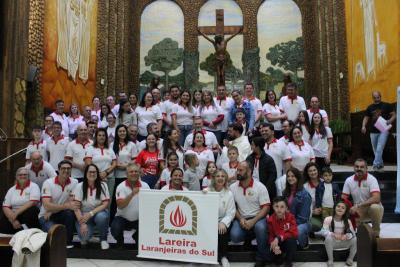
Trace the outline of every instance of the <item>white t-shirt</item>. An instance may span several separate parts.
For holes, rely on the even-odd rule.
[[[178,104],[174,104],[171,109],[171,113],[170,114],[171,116],[176,115],[176,124],[179,126],[183,126],[192,125],[193,123],[193,118],[195,114],[194,111],[193,107],[191,112],[189,109]]]
[[[299,112],[302,110],[306,110],[306,107],[304,99],[300,96],[297,96],[294,100],[288,98],[290,97],[286,96],[284,96],[280,98],[279,104],[279,108],[284,111],[287,115],[288,116],[288,120],[296,121],[298,117]]]
[[[154,106],[148,108],[140,106],[136,107],[135,111],[137,115],[138,121],[138,134],[142,136],[147,136],[147,125],[150,123],[157,123],[157,121],[162,119],[162,116],[160,108],[156,105],[152,105]]]
[[[77,179],[72,178],[68,178],[64,186],[61,186],[58,176],[48,179],[44,182],[41,191],[41,195],[42,199],[45,198],[50,198],[52,203],[61,205],[69,200],[74,198],[73,193],[75,188],[78,183]],[[47,212],[43,204],[39,214],[39,218],[43,216]]]
[[[92,145],[91,144],[88,148],[85,158],[89,158],[91,159],[93,164],[94,164],[98,167],[100,172],[107,170],[112,164],[113,161],[116,160],[116,156],[112,148],[111,147],[107,148],[92,147],[94,146]],[[114,176],[114,171],[113,171],[106,177],[110,177],[109,178]]]
[[[268,115],[276,116],[281,115],[281,111],[278,105],[271,105],[270,103],[266,103],[263,107],[264,117],[265,115],[266,120],[274,126],[274,130],[282,130],[282,125],[281,120],[272,121],[268,121],[267,116]]]
[[[212,151],[210,149],[206,148],[205,149],[199,152],[190,149],[185,152],[185,154],[196,154],[199,161],[198,172],[201,177],[205,175],[205,173],[208,162],[214,162],[214,155]]]
[[[165,117],[166,120],[170,125],[171,121],[171,115],[173,112],[173,106],[177,104],[169,100],[162,102],[160,106],[161,112],[164,117]]]
[[[322,137],[322,135],[316,132],[314,134],[310,141],[311,141],[311,145],[314,151],[315,157],[326,158],[328,155],[328,150],[329,146],[328,141],[329,139],[332,140],[333,136],[331,129],[329,127],[325,127],[326,131],[326,133],[325,137]]]
[[[266,187],[260,182],[252,179],[250,183],[249,187],[245,188],[242,187],[240,181],[237,181],[230,186],[230,190],[232,193],[238,210],[241,216],[247,219],[248,218],[255,217],[264,205],[270,205],[270,201],[268,192]]]
[[[89,139],[84,142],[85,143],[80,143],[78,139],[74,140],[68,144],[66,153],[65,158],[66,159],[73,161],[75,163],[80,164],[84,164],[84,159],[86,155],[88,148],[92,143],[93,142]],[[71,176],[74,178],[81,178],[84,176],[83,171],[77,168],[72,168]]]
[[[121,209],[117,207],[117,211],[115,216],[119,216],[124,218],[128,220],[129,221],[137,221],[139,218],[139,199],[140,191],[139,193],[134,195],[127,206],[125,208]],[[116,200],[125,199],[132,191],[129,181],[126,180],[126,181],[119,184],[116,190]],[[150,189],[150,188],[147,183],[146,183],[142,181],[138,181],[138,187],[140,187],[140,190],[145,189]]]
[[[114,127],[107,126],[107,132],[109,143],[110,141],[113,142],[115,138],[115,132],[117,124],[115,124]]]
[[[311,160],[315,159],[315,156],[312,147],[307,143],[303,141],[302,140],[302,144],[298,145],[293,143],[294,142],[289,142],[288,147],[289,151],[291,155],[292,161],[291,163],[292,167],[296,168],[301,171],[303,171],[306,164],[310,162]]]
[[[277,173],[277,177],[281,177],[284,173],[283,164],[283,162],[287,161],[291,161],[291,155],[289,150],[287,146],[283,142],[279,142],[278,140],[274,138],[270,144],[266,143],[264,148],[265,152],[273,158],[276,168]]]
[[[213,132],[203,130],[203,133],[205,137],[205,143],[208,148],[211,149],[215,146],[218,145],[218,142],[214,133],[211,133]],[[193,140],[193,133],[191,133],[186,137],[184,145],[184,150],[192,149],[191,148],[191,147]]]
[[[237,172],[237,167],[239,163],[239,161],[238,160],[237,164],[232,164],[229,162],[223,163],[221,168],[227,172],[229,178],[231,177],[235,177]]]
[[[106,183],[102,182],[101,183],[102,191],[99,199],[96,199],[96,195],[97,189],[95,188],[90,188],[88,185],[87,192],[87,196],[85,200],[83,200],[83,182],[82,182],[78,184],[77,185],[74,190],[74,199],[75,201],[79,201],[81,204],[81,211],[85,213],[92,211],[94,209],[99,206],[105,201],[109,201],[110,199],[109,191]]]
[[[41,188],[44,181],[50,178],[57,176],[57,175],[54,168],[47,162],[43,160],[38,169],[35,169],[32,164],[32,162],[25,166],[28,171],[28,174],[29,180],[35,183]]]
[[[222,109],[217,105],[213,106],[213,105],[204,106],[204,104],[200,109],[200,117],[205,121],[209,123],[213,122],[219,115],[224,115],[224,113]],[[218,124],[216,129],[205,126],[204,128],[209,131],[214,131],[221,130],[221,124],[222,123]]]
[[[56,170],[58,170],[58,163],[62,161],[64,159],[69,141],[69,137],[64,137],[62,134],[58,139],[54,139],[54,137],[50,138],[47,143],[47,150],[49,154],[50,159],[49,162],[52,167]]]
[[[315,186],[311,183],[310,182],[306,182],[303,186],[305,190],[309,193],[312,199],[311,208],[311,212],[312,210],[315,206],[316,200],[316,186]]]
[[[367,173],[365,177],[360,181],[356,179],[355,175],[348,177],[345,182],[343,189],[342,194],[346,195],[350,195],[351,194],[354,204],[358,204],[365,201],[370,198],[372,193],[376,192],[380,192],[380,188],[377,179],[372,175],[368,173]]]
[[[117,165],[120,164],[127,164],[134,161],[132,160],[137,156],[138,152],[136,145],[133,142],[129,141],[126,145],[122,146],[120,144],[119,152],[117,156],[116,154]],[[123,169],[115,168],[115,178],[127,178],[126,169]],[[112,143],[110,146],[111,150],[112,149],[114,144]]]
[[[282,142],[283,144],[288,145],[289,143],[289,139],[290,141],[289,137],[288,137],[285,135],[278,139],[278,142]]]
[[[32,140],[29,144],[26,151],[26,159],[30,159],[32,153],[38,151],[42,157],[43,160],[48,161],[47,148],[47,142],[43,140],[42,140],[38,143],[34,143]]]
[[[214,100],[215,104],[219,106],[223,112],[224,114],[224,120],[219,124],[222,132],[226,132],[228,128],[230,108],[234,103],[233,99],[230,97],[226,97],[223,99],[217,98],[219,97],[214,97]]]
[[[324,193],[322,200],[322,207],[333,208],[334,206],[333,191],[332,184],[330,183],[326,183],[324,184],[325,188]]]
[[[79,115],[79,116],[75,118],[70,116],[67,118],[69,131],[68,134],[70,135],[75,134],[76,131],[78,126],[84,123],[83,116]]]
[[[170,178],[171,174],[171,170],[168,168],[164,168],[162,172],[161,173],[160,178],[160,182],[162,182],[167,185],[169,185],[171,177]]]
[[[3,207],[7,207],[11,209],[15,212],[17,210],[28,202],[31,201],[37,203],[40,201],[40,190],[38,185],[28,180],[27,185],[23,188],[22,188],[17,184],[10,188],[7,192],[5,197],[3,201]]]

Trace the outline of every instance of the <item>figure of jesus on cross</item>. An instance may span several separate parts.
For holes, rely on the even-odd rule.
[[[237,35],[241,33],[244,27],[240,26],[224,26],[224,9],[216,9],[216,26],[208,26],[198,27],[198,32],[207,40],[212,43],[215,49],[215,53],[217,81],[217,86],[221,85],[225,85],[225,77],[226,55],[226,50],[228,42]],[[226,34],[232,34],[229,38],[225,39],[224,36]],[[214,40],[213,40],[206,35],[215,35]]]

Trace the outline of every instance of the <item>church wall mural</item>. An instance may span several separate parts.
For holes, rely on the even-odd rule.
[[[176,84],[183,86],[184,82],[183,71],[183,54],[184,32],[184,18],[181,8],[174,2],[166,0],[159,0],[152,3],[145,8],[141,17],[140,56],[140,92],[142,93],[147,87],[152,79],[155,75],[159,76],[163,87],[168,87],[168,84]]]
[[[290,0],[267,0],[261,5],[257,15],[258,27],[258,42],[260,49],[260,79],[261,99],[264,100],[266,90],[273,89],[279,96],[282,90],[284,75],[290,75],[291,79],[299,85],[300,94],[304,95],[304,52],[300,9],[294,1]]]
[[[93,0],[81,1],[78,0],[74,1],[45,1],[44,40],[44,56],[42,82],[42,96],[43,106],[50,109],[54,108],[54,101],[62,98],[65,102],[65,109],[68,110],[71,103],[77,103],[80,107],[91,103],[92,98],[95,94],[96,88],[96,49],[97,27],[97,1]]]
[[[400,84],[400,2],[396,0],[378,1],[380,0],[346,0],[346,9],[348,57],[350,106],[350,111],[355,112],[363,110],[372,102],[371,95],[372,91],[377,90],[382,91],[382,100],[391,103],[396,102],[396,89]]]

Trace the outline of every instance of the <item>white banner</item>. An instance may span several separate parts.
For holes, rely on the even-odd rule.
[[[218,206],[219,198],[218,193],[209,193],[205,194],[201,192],[187,191],[170,191],[148,190],[141,190],[139,200],[139,246],[138,257],[177,261],[217,264],[218,234]]]

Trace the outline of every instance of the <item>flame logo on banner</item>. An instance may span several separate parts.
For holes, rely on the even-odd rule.
[[[185,225],[187,221],[186,216],[185,216],[180,208],[180,206],[178,206],[175,211],[170,213],[170,220],[171,224],[175,227],[181,227],[185,226]]]

